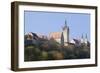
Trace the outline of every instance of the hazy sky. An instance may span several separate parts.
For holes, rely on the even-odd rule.
[[[38,12],[34,11],[36,12],[32,11],[25,11],[24,14],[25,22],[24,20],[25,24],[25,33],[31,32],[38,33],[42,34],[47,35],[51,32],[58,32],[62,30],[62,25],[63,27],[66,19],[67,23],[67,27],[68,25],[70,29],[70,39],[75,38],[80,38],[82,35],[82,33],[85,37],[86,33],[89,41],[90,39],[90,14],[76,13],[69,13],[65,12],[67,13],[55,12],[40,12],[36,11]]]

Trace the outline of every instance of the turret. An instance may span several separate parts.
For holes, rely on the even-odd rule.
[[[87,46],[88,42],[87,35],[86,33],[85,38],[82,33],[81,42],[81,43],[85,43]]]
[[[87,34],[85,36],[84,43],[87,44],[88,43]]]
[[[83,35],[82,33],[81,39],[81,43],[84,43],[84,40]]]

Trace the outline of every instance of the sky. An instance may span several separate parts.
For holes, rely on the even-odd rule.
[[[64,26],[65,22],[65,19],[67,23],[67,27],[68,25],[70,30],[69,33],[70,39],[74,39],[73,38],[77,39],[81,38],[82,35],[85,37],[87,33],[88,40],[90,40],[90,14],[84,13],[72,13],[64,12],[66,13],[62,12],[44,12],[40,11],[42,12],[36,11],[24,11],[24,23],[25,27],[24,29],[24,33],[28,33],[31,32],[45,35],[49,35],[50,32],[59,32],[61,31],[63,26]]]

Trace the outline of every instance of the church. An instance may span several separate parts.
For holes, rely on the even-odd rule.
[[[54,39],[55,40],[63,46],[67,46],[69,42],[69,27],[67,25],[66,20],[65,23],[63,27],[62,26],[62,31],[60,32],[51,32],[49,35],[49,37]]]
[[[53,38],[55,40],[63,46],[68,46],[68,44],[78,44],[78,45],[82,43],[85,43],[87,45],[88,44],[87,35],[87,33],[85,37],[83,37],[83,34],[81,38],[82,39],[72,39],[71,42],[69,38],[70,32],[70,30],[68,26],[67,25],[66,19],[63,27],[62,26],[62,31],[60,32],[52,32],[49,34],[49,38]]]

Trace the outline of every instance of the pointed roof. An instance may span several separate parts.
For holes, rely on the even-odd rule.
[[[87,40],[87,33],[85,37]]]
[[[70,27],[67,26],[67,21],[65,19],[65,23],[63,29],[63,30]]]
[[[67,28],[67,21],[65,19],[65,25]]]

